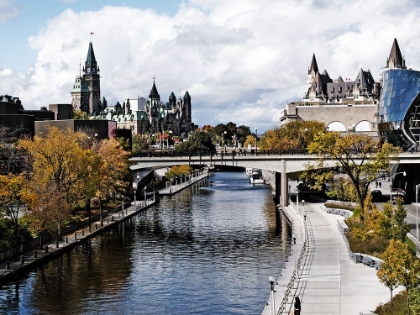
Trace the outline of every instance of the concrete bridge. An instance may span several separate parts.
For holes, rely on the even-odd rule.
[[[205,165],[216,168],[219,166],[229,166],[246,168],[251,167],[275,172],[276,176],[276,190],[277,202],[284,206],[287,206],[288,200],[288,187],[287,174],[305,170],[305,164],[316,162],[317,158],[315,155],[303,154],[259,154],[257,155],[232,155],[220,154],[216,156],[208,155],[177,156],[173,157],[136,157],[129,159],[133,164],[130,169],[134,171],[145,168],[158,167],[168,167],[185,164],[192,165]],[[392,163],[407,164],[420,164],[420,153],[401,153],[399,156],[399,161]],[[336,161],[330,160],[327,166],[336,166]],[[360,162],[360,159],[355,159],[355,162]]]

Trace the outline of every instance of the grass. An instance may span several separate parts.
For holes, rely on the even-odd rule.
[[[381,304],[375,309],[374,313],[380,315],[406,315],[408,314],[407,305],[407,295],[406,291],[402,291],[393,297],[391,301],[385,304]]]

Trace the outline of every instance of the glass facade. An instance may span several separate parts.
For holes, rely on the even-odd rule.
[[[401,69],[391,69],[383,72],[383,79],[381,95],[378,111],[378,130],[382,140],[399,146],[407,150],[413,150],[418,145],[420,138],[420,114],[418,110],[420,107],[420,71]]]

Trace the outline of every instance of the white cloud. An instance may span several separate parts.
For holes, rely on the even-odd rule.
[[[20,8],[18,4],[13,0],[0,0],[0,23],[3,23],[9,20],[14,18],[19,14],[20,10]]]
[[[176,16],[158,14],[151,10],[106,6],[98,11],[75,12],[69,9],[48,22],[47,26],[29,39],[29,46],[38,52],[36,63],[25,74],[0,72],[0,84],[8,88],[7,93],[21,98],[25,108],[37,108],[53,103],[71,103],[70,92],[75,77],[79,72],[79,61],[85,62],[90,32],[94,32],[93,41],[95,54],[101,70],[101,91],[111,104],[129,97],[148,96],[154,77],[162,100],[166,100],[172,91],[177,95],[188,90],[193,101],[193,120],[200,125],[233,122],[265,130],[279,123],[280,111],[288,100],[299,100],[303,96],[307,70],[314,52],[317,58],[319,67],[327,70],[332,78],[343,77],[355,78],[360,68],[369,69],[377,81],[388,55],[394,38],[397,38],[408,66],[416,69],[420,68],[418,50],[420,39],[420,26],[415,19],[420,13],[420,8],[415,0],[366,1],[282,0],[241,0],[235,1],[213,0],[194,0],[181,5]]]

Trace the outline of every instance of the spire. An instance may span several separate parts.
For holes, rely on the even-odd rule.
[[[153,78],[153,84],[149,97],[151,99],[155,99],[160,100],[160,96],[157,90],[155,83],[155,78]]]
[[[315,54],[313,54],[311,65],[309,69],[308,70],[308,74],[310,74],[312,70],[313,71],[316,73],[319,71],[318,68],[317,62],[315,56]]]
[[[97,63],[94,52],[92,44],[92,42],[90,42],[89,45],[87,56],[85,64],[85,68],[93,68],[97,69]]]
[[[402,69],[406,69],[405,63],[405,59],[402,56],[396,37],[394,40],[389,57],[387,61],[386,68],[393,69],[399,68]]]

